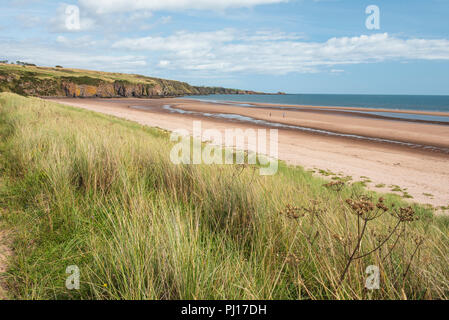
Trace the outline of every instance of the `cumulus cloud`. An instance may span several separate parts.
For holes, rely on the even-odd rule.
[[[152,36],[134,39],[128,38],[117,41],[111,46],[114,48],[122,48],[134,50],[163,51],[168,51],[175,52],[182,56],[200,56],[207,55],[207,52],[211,51],[215,46],[233,41],[235,38],[235,32],[231,29],[226,29],[224,30],[209,32],[200,32],[192,33],[184,31],[180,31],[166,37],[152,37]]]
[[[292,72],[306,73],[317,72],[324,68],[330,68],[334,66],[387,61],[394,60],[398,61],[411,60],[449,60],[449,41],[445,39],[401,39],[385,33],[347,37],[332,38],[324,42],[309,42],[297,40],[297,35],[264,32],[253,35],[243,35],[232,28],[218,31],[193,33],[187,32],[179,32],[166,37],[151,37],[123,39],[114,43],[112,48],[151,52],[159,52],[164,55],[164,60],[169,62],[159,66],[174,69],[215,71],[224,72],[250,72],[266,74],[284,74]]]
[[[289,0],[162,0],[136,0],[132,1],[124,0],[98,0],[94,1],[90,0],[79,0],[79,4],[83,7],[92,11],[98,14],[121,12],[126,12],[144,10],[156,11],[161,10],[174,10],[172,11],[189,9],[206,10],[221,10],[231,8],[252,7],[258,5],[278,3],[282,2],[286,2]]]
[[[156,71],[173,73],[180,72],[185,75],[200,77],[213,75],[223,77],[235,73],[280,75],[291,73],[305,73],[328,72],[332,74],[343,74],[345,65],[394,61],[403,63],[415,60],[449,60],[449,40],[443,39],[401,38],[384,33],[351,37],[336,37],[320,42],[303,40],[299,35],[266,30],[252,33],[234,29],[225,29],[209,32],[197,32],[179,31],[167,36],[152,36],[137,38],[126,38],[111,43],[110,40],[98,40],[87,35],[77,37],[73,34],[56,36],[52,46],[37,43],[33,40],[22,42],[15,40],[5,41],[1,44],[3,53],[12,59],[23,60],[45,65],[59,64],[84,68],[107,69],[125,72],[142,73],[142,67],[147,66],[152,73]]]

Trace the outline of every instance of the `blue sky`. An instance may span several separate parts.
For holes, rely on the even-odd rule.
[[[449,94],[449,0],[370,0],[139,0],[135,1],[115,0],[85,0],[63,1],[18,0],[8,1],[0,0],[0,59],[19,60],[43,65],[93,69],[106,71],[135,73],[185,81],[197,85],[214,85],[271,92],[308,93],[416,94]],[[368,30],[364,24],[368,16],[364,11],[371,4],[380,8],[380,30]],[[79,8],[79,25],[74,19],[72,6]]]

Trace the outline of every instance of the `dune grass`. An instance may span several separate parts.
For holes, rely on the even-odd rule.
[[[402,299],[447,299],[449,295],[449,220],[443,217],[435,217],[429,209],[415,205],[410,208],[398,196],[388,195],[383,199],[359,186],[350,186],[340,181],[329,184],[300,168],[280,164],[279,172],[273,176],[260,176],[256,167],[249,165],[173,165],[169,159],[170,144],[167,133],[126,121],[37,99],[2,93],[0,97],[0,169],[4,185],[1,189],[0,206],[5,210],[4,221],[14,236],[14,255],[7,275],[10,297],[21,299]],[[81,290],[68,290],[65,286],[68,265],[78,265],[81,277]],[[366,267],[376,264],[380,271],[380,290],[365,289]]]

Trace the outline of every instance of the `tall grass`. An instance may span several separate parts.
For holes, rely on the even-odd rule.
[[[14,255],[8,275],[10,296],[17,298],[46,299],[403,299],[449,298],[448,219],[433,216],[429,209],[413,206],[419,221],[403,222],[381,248],[361,258],[349,260],[351,251],[359,241],[361,218],[345,200],[356,199],[367,193],[360,186],[324,187],[324,182],[301,169],[280,164],[279,172],[273,176],[259,176],[254,166],[220,165],[176,166],[169,161],[170,144],[167,133],[122,120],[41,100],[4,93],[0,95],[1,168],[4,184],[0,204],[6,211],[6,222],[14,234]],[[368,224],[356,251],[358,255],[374,250],[390,233],[398,218],[388,211]],[[81,290],[69,290],[65,288],[66,268],[77,264],[81,273]],[[365,289],[366,268],[369,264],[378,266],[381,272],[380,290]],[[406,206],[397,196],[385,196],[384,204],[397,208]],[[419,246],[417,238],[425,240]]]

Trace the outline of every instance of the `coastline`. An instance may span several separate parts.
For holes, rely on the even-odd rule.
[[[259,104],[255,107],[232,106],[219,104],[212,104],[204,102],[199,103],[194,100],[182,99],[175,99],[180,103],[171,103],[173,107],[183,110],[210,113],[236,114],[261,120],[288,125],[337,133],[343,135],[355,135],[370,138],[376,138],[426,146],[433,146],[447,149],[449,146],[449,123],[446,125],[436,125],[431,122],[424,122],[416,123],[412,121],[374,117],[362,113],[358,114],[340,112],[337,110],[325,111],[314,108],[308,109],[301,109],[295,108],[287,110],[277,109],[270,109],[258,108],[261,106],[266,106],[266,104]],[[378,131],[380,127],[383,131]]]
[[[266,103],[259,102],[241,101],[234,101],[230,100],[222,101],[216,101],[218,100],[211,101],[196,99],[189,97],[178,97],[177,99],[191,100],[199,102],[211,103],[218,104],[222,103],[229,104],[245,104],[257,106],[277,107],[294,108],[306,108],[311,110],[318,109],[326,109],[338,111],[339,110],[363,111],[374,112],[385,112],[398,113],[419,114],[426,115],[445,116],[449,117],[449,112],[437,111],[428,111],[408,109],[399,109],[377,108],[369,108],[341,106],[317,105],[293,104]]]
[[[441,153],[378,142],[377,143],[340,137],[335,137],[279,128],[279,158],[293,165],[299,165],[314,171],[325,170],[352,177],[355,182],[365,177],[369,178],[368,188],[380,192],[391,193],[391,186],[398,185],[414,197],[410,200],[435,206],[447,206],[449,202],[447,191],[447,183],[449,179],[449,155]],[[260,119],[269,119],[277,122],[292,123],[330,130],[339,130],[347,133],[355,132],[374,137],[386,137],[402,140],[449,147],[449,126],[357,117],[332,113],[324,113],[319,110],[302,111],[283,119],[281,110],[271,110],[271,117],[264,108],[255,108],[233,107],[187,99],[173,99],[169,98],[153,100],[145,99],[49,99],[56,102],[112,115],[134,121],[146,125],[172,131],[179,128],[192,130],[192,120],[202,119],[203,129],[211,128],[222,130],[229,128],[256,128],[265,127],[256,124],[185,114],[175,114],[163,109],[163,105],[172,105],[184,110],[239,114]],[[146,110],[133,109],[129,106],[144,106]],[[382,188],[375,188],[380,184],[386,185]]]

